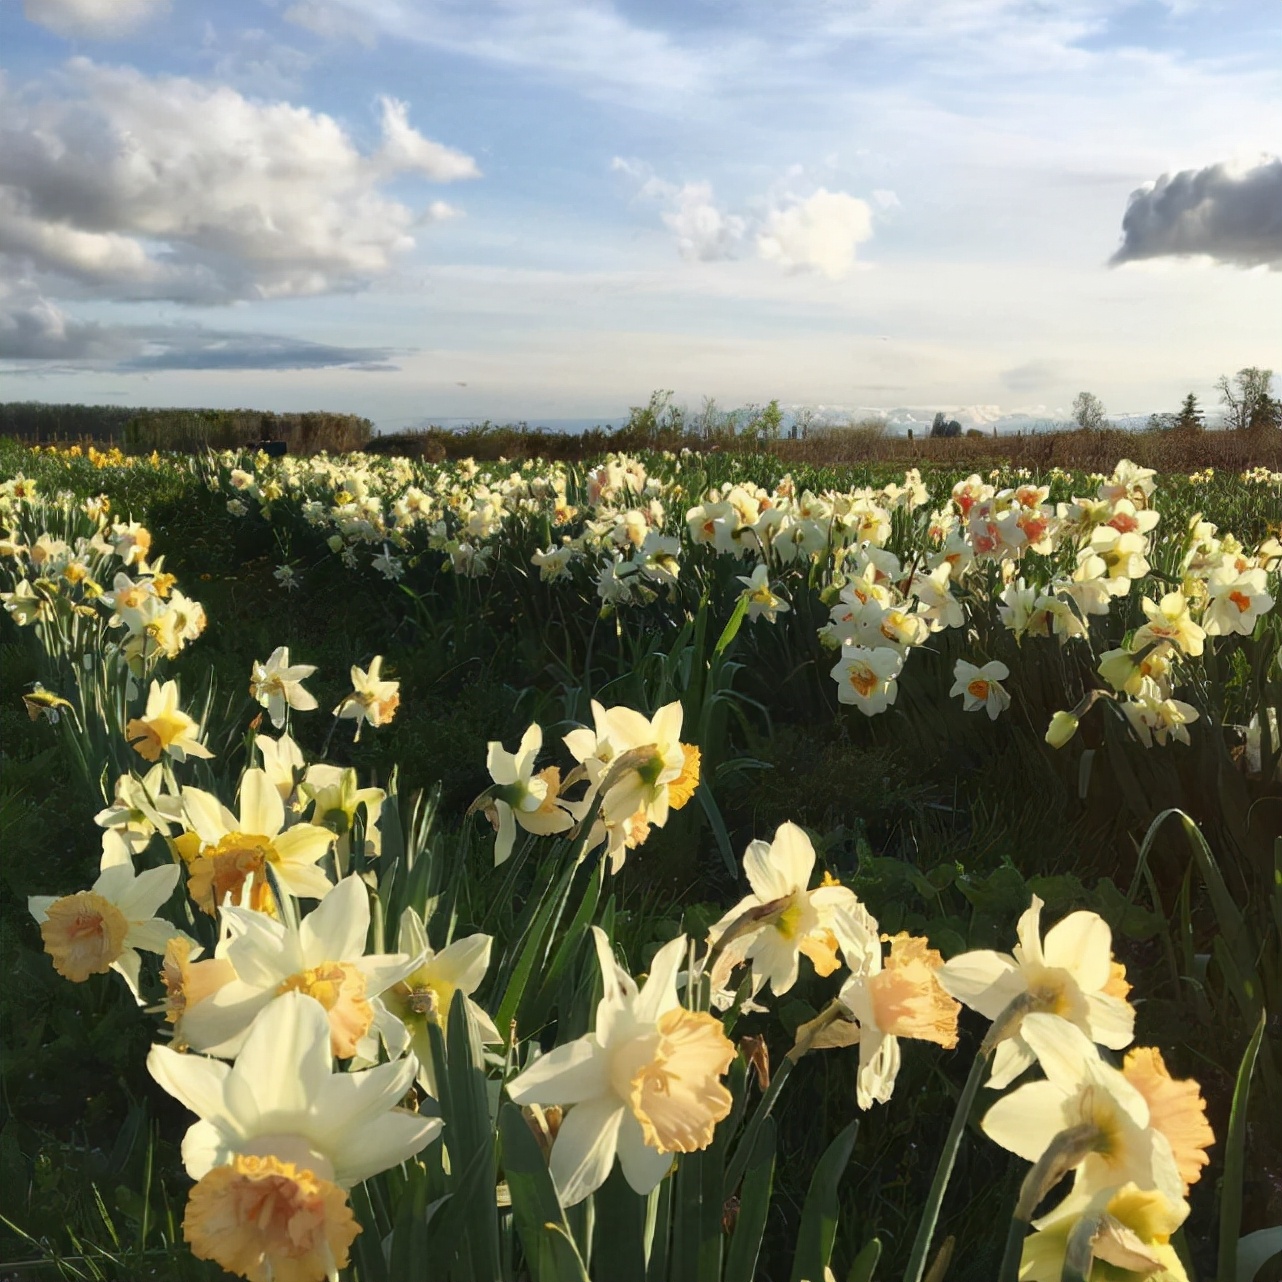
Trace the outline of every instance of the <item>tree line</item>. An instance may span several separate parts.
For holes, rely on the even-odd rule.
[[[1242,431],[1282,429],[1282,401],[1272,395],[1273,370],[1247,366],[1233,376],[1221,375],[1216,385],[1224,411],[1225,428]],[[1205,427],[1204,414],[1194,393],[1189,392],[1177,413],[1153,413],[1146,424],[1150,429],[1195,431]],[[1107,412],[1099,398],[1090,392],[1081,392],[1073,403],[1073,421],[1083,429],[1100,430],[1108,426]]]

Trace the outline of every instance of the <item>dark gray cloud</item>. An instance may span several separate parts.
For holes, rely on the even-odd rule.
[[[0,360],[42,362],[97,362],[118,360],[135,352],[138,343],[126,333],[97,324],[80,322],[67,317],[56,305],[32,291],[21,287],[9,289],[0,286]]]
[[[185,370],[303,370],[343,367],[369,371],[395,371],[393,348],[342,346],[271,334],[206,329],[198,326],[115,326],[75,320],[31,288],[21,287],[0,293],[0,361],[6,362],[6,373],[82,368],[138,373]]]
[[[1273,157],[1248,170],[1236,171],[1223,164],[1161,176],[1155,184],[1132,192],[1123,220],[1123,243],[1111,260],[1112,265],[1162,256],[1207,255],[1219,261],[1242,267],[1265,265],[1276,271],[1282,269],[1282,158]]]
[[[122,371],[149,372],[172,370],[297,370],[343,367],[383,371],[399,368],[390,362],[396,352],[388,348],[338,346],[288,337],[253,333],[214,331],[198,328],[156,328],[137,331],[144,349],[118,365]]]

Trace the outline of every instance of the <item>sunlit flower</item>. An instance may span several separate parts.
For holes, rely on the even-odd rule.
[[[684,711],[679,701],[663,706],[651,719],[627,707],[606,708],[593,700],[593,729],[579,728],[563,737],[572,756],[581,764],[593,791],[610,784],[602,800],[598,828],[607,845],[613,871],[622,864],[628,847],[641,844],[651,826],[664,827],[670,810],[682,808],[689,800],[698,784],[700,756],[680,739]],[[630,754],[635,754],[635,765],[615,771]],[[586,799],[578,808],[586,814],[589,803]]]
[[[418,961],[414,969],[383,992],[382,1000],[388,1011],[406,1027],[410,1047],[419,1064],[419,1079],[430,1094],[435,1094],[435,1075],[428,1025],[446,1029],[450,1011],[456,997],[466,1001],[483,1043],[496,1045],[504,1040],[487,1012],[470,998],[488,971],[493,940],[489,935],[476,934],[452,941],[438,952],[431,949],[421,917],[410,907],[402,915],[397,943],[400,952]]]
[[[351,1244],[360,1229],[347,1202],[346,1189],[408,1159],[437,1137],[443,1123],[396,1107],[413,1081],[413,1060],[399,1060],[357,1073],[331,1073],[329,1023],[320,1005],[297,994],[287,994],[256,1022],[234,1066],[154,1045],[146,1063],[157,1083],[201,1118],[188,1131],[181,1148],[185,1169],[197,1183],[189,1197],[183,1233],[197,1258],[210,1259],[254,1282],[321,1282],[346,1266]]]
[[[605,1182],[617,1155],[630,1188],[644,1196],[657,1186],[671,1168],[673,1153],[698,1151],[710,1145],[716,1124],[729,1114],[733,1099],[721,1080],[736,1052],[714,1015],[682,1009],[676,994],[676,976],[686,954],[687,939],[680,935],[658,951],[642,989],[615,963],[605,932],[592,927],[604,986],[594,1032],[550,1051],[507,1084],[508,1095],[516,1104],[569,1105],[551,1149],[550,1170],[563,1206],[576,1205]]]
[[[255,737],[254,743],[261,756],[264,770],[280,795],[283,802],[288,803],[305,773],[305,761],[302,753],[296,742],[286,733],[276,739],[260,734]]]
[[[302,681],[317,671],[314,665],[289,665],[289,647],[282,646],[274,650],[265,663],[255,662],[252,669],[250,684],[250,694],[268,713],[273,725],[278,729],[285,725],[288,707],[301,711],[316,709],[318,701],[301,685]]]
[[[1049,1012],[1071,1023],[1100,1044],[1116,1050],[1128,1046],[1133,1037],[1134,1011],[1128,1001],[1123,968],[1111,958],[1111,931],[1101,917],[1090,911],[1071,912],[1041,937],[1040,916],[1043,902],[1034,894],[1031,905],[1020,918],[1017,927],[1018,942],[1012,956],[985,949],[964,953],[943,964],[938,980],[949,994],[993,1021],[1018,997],[1027,998],[1029,1010]],[[998,1044],[988,1085],[1000,1090],[1034,1062],[1034,1053],[1018,1029]]]
[[[896,700],[898,691],[896,679],[903,668],[904,658],[899,651],[891,647],[872,649],[856,645],[843,646],[841,658],[829,673],[838,684],[838,701],[855,705],[868,716],[883,711]]]
[[[1205,633],[1192,619],[1188,610],[1188,603],[1182,592],[1166,593],[1158,603],[1146,597],[1141,599],[1141,605],[1149,622],[1137,630],[1132,642],[1132,649],[1141,649],[1155,642],[1167,642],[1185,654],[1195,657],[1203,653]]]
[[[532,723],[523,736],[516,754],[507,752],[500,741],[488,742],[487,768],[494,785],[488,793],[484,808],[496,827],[495,864],[500,864],[510,856],[515,839],[517,825],[530,833],[546,835],[567,831],[573,824],[573,817],[557,803],[560,789],[560,773],[556,767],[548,767],[535,775],[534,767],[542,745],[542,728]]]
[[[1199,712],[1189,704],[1166,696],[1165,691],[1152,679],[1143,677],[1133,699],[1124,701],[1120,705],[1130,724],[1146,747],[1151,747],[1154,739],[1164,746],[1169,736],[1185,744],[1191,743],[1187,726],[1199,719]]]
[[[764,616],[768,622],[775,623],[779,613],[788,612],[791,608],[787,602],[771,590],[768,567],[762,562],[755,568],[750,576],[738,576],[738,582],[745,584],[743,596],[747,599],[747,611],[749,620],[755,620]]]
[[[961,659],[956,662],[954,672],[955,681],[949,695],[963,697],[963,709],[968,712],[984,709],[991,720],[996,720],[1000,713],[1010,706],[1010,696],[1000,683],[1009,677],[1009,668],[1001,661],[991,661],[980,667]]]
[[[1024,1017],[1020,1033],[1046,1074],[1046,1080],[1024,1084],[997,1101],[986,1114],[981,1125],[991,1139],[1030,1162],[1037,1162],[1062,1133],[1075,1129],[1081,1137],[1075,1189],[1087,1195],[1133,1183],[1143,1189],[1156,1189],[1172,1206],[1182,1202],[1184,1187],[1168,1139],[1150,1124],[1150,1109],[1144,1097],[1119,1071],[1101,1059],[1093,1042],[1077,1026],[1054,1014],[1033,1013]]]
[[[938,977],[943,957],[923,939],[902,933],[890,938],[891,954],[883,960],[879,941],[866,951],[866,966],[850,976],[840,991],[839,1000],[858,1024],[859,1066],[856,1082],[857,1105],[863,1109],[890,1099],[900,1064],[899,1038],[905,1037],[931,1041],[949,1050],[956,1046],[959,1005],[940,985]]]
[[[1187,1274],[1170,1240],[1188,1214],[1187,1203],[1171,1203],[1157,1190],[1141,1190],[1132,1182],[1115,1189],[1105,1189],[1092,1196],[1075,1188],[1056,1208],[1033,1223],[1034,1231],[1024,1242],[1019,1275],[1021,1282],[1061,1282],[1071,1238],[1080,1251],[1083,1237],[1088,1241],[1092,1260],[1105,1267],[1088,1269],[1091,1279],[1132,1278],[1139,1282],[1187,1282]]]
[[[409,975],[417,959],[401,954],[365,954],[369,924],[368,888],[359,877],[346,877],[294,928],[252,909],[224,906],[221,916],[225,935],[215,954],[230,963],[236,977],[185,1014],[185,1039],[195,1048],[229,1059],[238,1053],[257,1014],[281,995],[295,990],[315,999],[327,1012],[334,1056],[347,1059],[360,1052],[368,1059],[376,1048],[373,1035],[396,1023],[377,1000],[381,992]],[[394,1045],[402,1040],[393,1028]]]
[[[375,656],[367,672],[354,664],[351,670],[353,692],[347,695],[334,710],[334,716],[357,719],[356,738],[359,739],[361,728],[366,723],[376,728],[391,722],[400,703],[399,681],[383,680],[381,676],[382,656]]]
[[[852,969],[862,965],[878,928],[851,890],[827,878],[815,889],[808,889],[816,858],[812,844],[804,831],[793,823],[784,823],[778,827],[773,842],[753,841],[743,855],[744,873],[753,892],[728,911],[709,931],[709,943],[714,946],[731,931],[714,976],[714,989],[722,990],[722,975],[743,961],[751,965],[754,997],[767,983],[777,996],[787,991],[797,982],[800,956],[807,956],[820,976],[832,975],[841,965],[839,953]]]
[[[171,679],[163,684],[153,680],[150,689],[143,717],[129,719],[124,732],[131,745],[146,761],[157,762],[163,754],[184,762],[187,757],[211,758],[215,755],[199,741],[200,729],[197,723],[180,709],[177,683]]]
[[[34,721],[44,718],[51,724],[57,724],[61,718],[63,709],[74,710],[71,702],[46,689],[41,683],[36,682],[30,691],[22,695],[23,703],[30,719]]]
[[[1273,609],[1275,599],[1266,591],[1267,577],[1265,569],[1253,568],[1235,574],[1232,569],[1213,572],[1208,582],[1208,599],[1202,619],[1206,635],[1251,634],[1259,617]]]
[[[168,835],[173,825],[181,821],[182,809],[180,797],[165,793],[164,765],[158,763],[141,779],[129,773],[118,777],[111,805],[95,814],[95,823],[109,832],[117,834],[132,855],[137,855],[144,849],[154,834]]]
[[[239,816],[233,814],[210,793],[187,786],[181,793],[190,831],[174,841],[188,868],[188,893],[203,910],[211,914],[229,897],[238,905],[251,878],[250,906],[258,910],[270,910],[275,902],[265,871],[268,864],[285,891],[301,898],[323,898],[332,887],[328,875],[316,865],[334,841],[334,833],[307,822],[285,827],[286,814],[280,794],[264,770],[253,768],[246,771],[241,782]]]
[[[28,908],[39,924],[45,948],[59,974],[74,982],[84,982],[90,975],[115,970],[122,975],[137,998],[141,960],[138,949],[162,954],[175,929],[155,914],[169,898],[177,882],[179,869],[173,864],[136,873],[127,852],[104,853],[94,888],[66,896],[33,896],[28,899]]]

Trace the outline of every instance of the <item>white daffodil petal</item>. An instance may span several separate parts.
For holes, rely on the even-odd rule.
[[[256,1100],[259,1111],[265,1118],[274,1112],[306,1114],[329,1079],[331,1067],[331,1033],[328,1015],[319,1002],[298,992],[287,992],[264,1008],[256,1018],[228,1081],[229,1103],[231,1088],[247,1087]],[[281,1072],[281,1065],[289,1065],[291,1072]]]
[[[609,1091],[608,1059],[601,1049],[588,1039],[580,1039],[556,1048],[533,1063],[507,1085],[507,1093],[513,1102],[567,1105],[601,1096]]]
[[[986,1084],[990,1089],[1003,1089],[1036,1062],[1036,1056],[1023,1040],[1018,1035],[999,1042],[993,1057],[991,1073]]]
[[[434,957],[434,969],[437,973],[448,977],[455,987],[467,994],[472,993],[484,978],[489,965],[493,938],[484,934],[476,934],[452,942]]]
[[[569,1110],[563,1120],[551,1150],[550,1170],[561,1204],[568,1207],[581,1201],[604,1183],[613,1165],[617,1149],[617,1136],[625,1112],[622,1104],[614,1096],[587,1100]]]
[[[799,887],[791,883],[783,869],[772,860],[772,844],[760,840],[754,840],[748,845],[743,858],[744,873],[755,895],[764,903],[787,896]]]
[[[345,1187],[350,1187],[390,1167],[409,1160],[434,1140],[441,1132],[444,1123],[438,1118],[431,1118],[404,1110],[382,1111],[344,1139],[340,1163],[335,1169],[336,1182]]]
[[[660,948],[652,960],[650,972],[640,992],[634,1007],[634,1016],[637,1020],[647,1022],[657,1021],[658,1017],[679,1004],[676,993],[676,977],[686,959],[687,943],[685,936],[678,936]]]
[[[1054,1083],[1064,1092],[1072,1091],[1089,1074],[1091,1067],[1099,1063],[1099,1055],[1094,1043],[1073,1024],[1057,1016],[1044,1013],[1032,1013],[1024,1017],[1020,1030],[1021,1037],[1032,1050],[1048,1080]]]
[[[1121,1049],[1129,1046],[1134,1038],[1135,1009],[1124,999],[1106,994],[1087,992],[1085,996],[1089,1013],[1088,1018],[1091,1034],[1096,1042],[1111,1049]]]
[[[618,1157],[626,1180],[633,1191],[643,1196],[647,1195],[658,1185],[673,1166],[674,1158],[671,1153],[661,1153],[645,1144],[642,1130],[635,1117],[625,1113],[619,1130],[617,1144]]]
[[[131,921],[127,937],[127,942],[130,949],[141,949],[155,953],[163,954],[169,942],[177,932],[171,923],[161,918],[152,918],[141,921]]]
[[[996,1143],[1030,1162],[1035,1162],[1064,1127],[1063,1107],[1065,1094],[1063,1090],[1049,1081],[1038,1081],[1021,1086],[995,1103],[982,1120],[982,1130]]]
[[[127,919],[131,921],[139,921],[154,918],[158,910],[171,896],[181,871],[177,864],[171,863],[160,867],[145,870],[132,879],[131,885],[115,902]]]
[[[1094,912],[1078,911],[1067,915],[1046,933],[1043,950],[1046,965],[1067,970],[1083,990],[1099,990],[1109,981],[1111,961],[1111,932],[1107,924]]]
[[[181,1146],[181,1154],[186,1172],[194,1180],[198,1180],[215,1167],[226,1163],[231,1157],[233,1150],[231,1137],[209,1121],[199,1119],[187,1131]]]
[[[1011,958],[990,950],[977,950],[962,954],[946,962],[937,973],[938,982],[950,995],[991,1020],[996,1019],[1016,996],[1025,991],[1026,985],[1020,971]]]
[[[234,1118],[226,1108],[224,1092],[225,1083],[231,1070],[227,1064],[201,1055],[182,1054],[162,1045],[153,1045],[146,1060],[148,1071],[161,1087],[199,1117],[233,1133],[237,1130]]]
[[[327,961],[343,961],[362,956],[369,927],[369,909],[368,888],[361,878],[353,875],[340,880],[315,909],[302,919],[300,930],[302,952],[306,965],[317,965]]]

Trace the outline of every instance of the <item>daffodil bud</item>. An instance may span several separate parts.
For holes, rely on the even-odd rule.
[[[1058,711],[1054,715],[1045,736],[1045,741],[1052,747],[1057,749],[1062,747],[1070,741],[1076,733],[1079,725],[1078,718],[1073,713],[1065,711]]]

